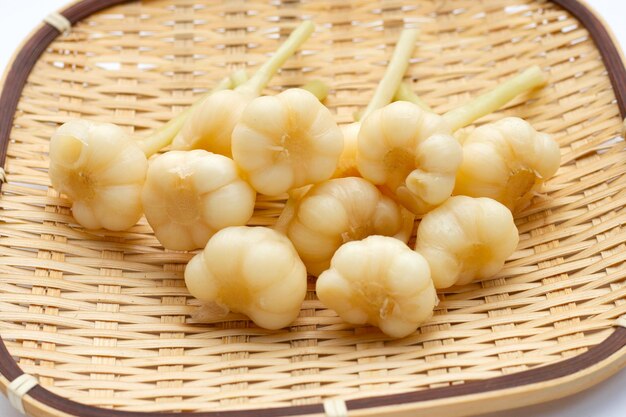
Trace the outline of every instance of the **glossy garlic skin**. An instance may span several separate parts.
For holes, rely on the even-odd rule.
[[[296,188],[321,182],[330,178],[335,170],[343,147],[343,136],[330,111],[311,93],[303,89],[293,88],[274,96],[261,96],[251,101],[244,111],[233,132],[232,141],[233,158],[244,172],[253,188],[263,195],[279,195]]]
[[[297,317],[306,294],[307,284],[306,270],[290,241],[280,233],[270,228],[238,226],[226,228],[215,234],[209,241],[204,250],[192,258],[185,271],[185,282],[190,293],[201,301],[217,305],[228,311],[243,313],[262,328],[277,329],[287,326]]]
[[[60,126],[51,138],[49,155],[50,159],[49,176],[53,187],[58,191],[68,196],[72,204],[72,213],[77,222],[87,229],[106,229],[114,231],[123,231],[133,226],[140,218],[143,212],[140,198],[148,164],[145,154],[122,128],[113,124],[95,122],[84,120],[72,120]]]
[[[362,239],[371,235],[393,236],[406,243],[409,239],[413,228],[414,217],[391,199],[383,194],[373,185],[362,178],[350,177],[330,180],[312,187],[296,204],[293,216],[287,224],[285,232],[296,248],[309,273],[316,276],[329,267],[332,256],[339,247],[346,242]]]
[[[332,177],[334,178],[353,177],[360,177],[361,175],[357,167],[357,157],[358,135],[361,125],[360,121],[341,126],[340,127],[343,137],[344,147],[339,159],[338,165]]]
[[[211,236],[220,229],[230,226],[245,225],[253,214],[256,194],[252,188],[242,179],[235,163],[227,157],[201,150],[191,151],[170,151],[151,160],[142,194],[142,199],[146,217],[153,229],[157,238],[165,248],[175,250],[191,250],[204,247]]]
[[[231,139],[233,130],[245,108],[252,98],[250,95],[234,90],[221,90],[210,95],[195,107],[179,133],[172,142],[172,150],[188,150],[201,149],[232,158]]]
[[[497,200],[512,210],[518,210],[528,205],[534,191],[538,189],[544,181],[552,177],[559,168],[560,160],[559,145],[547,134],[537,132],[528,122],[516,117],[507,117],[496,122],[480,126],[463,137],[463,161],[457,174],[454,194],[476,197],[487,197]]]
[[[451,134],[443,118],[437,114],[423,110],[413,103],[398,101],[374,112],[363,121],[358,137],[357,166],[363,177],[375,184],[383,186],[393,194],[402,205],[417,215],[424,214],[446,200],[451,194],[454,188],[456,174],[462,158],[462,150],[460,144]]]
[[[431,317],[438,300],[430,275],[428,263],[420,254],[414,251],[398,240],[390,237],[371,236],[363,240],[346,243],[333,256],[330,269],[322,273],[317,281],[316,290],[318,297],[323,304],[337,312],[342,319],[351,324],[371,324],[378,327],[386,334],[393,337],[405,337],[412,333],[425,321]]]
[[[454,196],[441,205],[424,216],[418,228],[415,250],[426,258],[430,266],[432,279],[436,288],[447,288],[453,285],[462,285],[476,280],[490,278],[502,269],[505,261],[516,249],[519,239],[519,235],[510,210],[497,201],[487,198],[475,198],[464,196]]]

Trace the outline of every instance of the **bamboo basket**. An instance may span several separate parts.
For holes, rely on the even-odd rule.
[[[620,135],[626,104],[626,75],[619,51],[604,24],[587,8],[576,0],[541,1],[525,0],[456,1],[208,0],[83,0],[61,11],[74,25],[67,34],[43,22],[19,50],[7,72],[1,97],[0,138],[6,178],[0,200],[0,386],[6,395],[10,383],[24,373],[37,377],[37,385],[18,401],[32,416],[134,417],[195,412],[199,416],[408,416],[418,412],[442,416],[463,416],[541,402],[577,392],[613,374],[626,364],[626,329],[620,316],[626,314],[626,208],[625,144]],[[333,89],[326,103],[343,124],[368,102],[403,25],[418,25],[422,30],[420,45],[407,74],[415,89],[437,112],[444,112],[534,63],[549,71],[551,85],[479,122],[514,114],[527,119],[538,129],[553,134],[562,148],[562,167],[529,208],[515,218],[521,234],[520,246],[497,278],[444,291],[434,317],[414,334],[401,340],[386,339],[376,328],[347,326],[315,298],[312,281],[298,320],[288,329],[273,332],[257,328],[242,316],[233,315],[213,324],[194,323],[190,317],[197,303],[185,290],[181,272],[192,254],[163,251],[144,219],[127,233],[87,232],[73,222],[67,200],[49,187],[47,151],[49,136],[59,124],[76,117],[115,122],[138,134],[156,128],[184,108],[221,77],[237,68],[256,68],[302,18],[313,18],[319,27],[302,52],[292,58],[267,90],[269,94],[316,77],[327,81]],[[252,224],[272,224],[282,206],[282,201],[260,200]]]

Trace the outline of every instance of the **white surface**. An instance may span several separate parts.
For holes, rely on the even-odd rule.
[[[517,410],[486,415],[483,417],[496,417],[500,416],[517,417],[626,417],[626,396],[623,391],[626,386],[626,370],[622,370],[618,375],[582,393],[559,400]],[[0,59],[0,68],[4,68],[18,45],[30,32],[49,12],[57,10],[67,4],[68,0],[0,0]],[[626,12],[626,2],[619,2],[615,0],[587,0],[604,18],[612,28],[617,38],[622,45],[626,45],[626,25],[623,25],[623,17]],[[0,396],[0,417],[20,417],[19,413],[11,408],[6,397]]]

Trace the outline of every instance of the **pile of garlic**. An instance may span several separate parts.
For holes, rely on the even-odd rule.
[[[289,89],[269,97],[260,93],[283,64],[315,30],[307,20],[298,26],[270,59],[250,78],[240,71],[226,78],[211,92],[145,140],[135,141],[116,125],[77,120],[62,125],[51,139],[49,173],[52,185],[70,200],[75,220],[86,229],[128,230],[143,214],[166,250],[202,250],[191,259],[184,273],[189,292],[203,303],[201,314],[208,320],[222,320],[229,312],[245,314],[258,325],[271,330],[287,326],[297,318],[307,290],[307,274],[317,278],[316,289],[319,300],[349,324],[372,324],[391,337],[406,337],[431,317],[438,302],[436,290],[495,276],[518,245],[519,236],[511,212],[526,206],[543,182],[555,174],[561,161],[558,144],[547,134],[538,132],[523,119],[509,117],[466,131],[461,128],[498,109],[518,95],[546,84],[545,74],[534,66],[490,91],[442,115],[436,114],[402,82],[419,35],[416,29],[403,29],[387,68],[366,109],[351,124],[338,126],[330,110],[322,104],[327,90],[323,84],[309,83],[304,89]],[[246,227],[253,214],[258,194],[276,196],[286,193],[290,196],[274,227]],[[415,248],[407,246],[414,233],[415,219],[419,218]],[[173,150],[156,155],[171,143]]]

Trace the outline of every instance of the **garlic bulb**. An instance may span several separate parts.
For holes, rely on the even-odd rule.
[[[144,153],[122,128],[110,123],[101,123],[82,120],[74,120],[61,125],[51,139],[49,155],[50,159],[49,176],[54,188],[61,193],[66,194],[73,203],[72,212],[77,222],[87,229],[98,229],[103,228],[115,231],[127,230],[138,221],[142,214],[140,197],[148,163]]]
[[[163,154],[150,161],[147,176],[142,194],[142,200],[146,217],[153,229],[157,238],[165,248],[175,250],[190,250],[204,247],[209,239],[216,231],[229,226],[245,225],[253,214],[256,194],[249,184],[241,179],[237,166],[229,158],[202,150],[192,151],[171,151]]]
[[[62,193],[66,194],[72,204],[72,212],[77,222],[87,229],[103,228],[116,231],[128,229],[138,221],[142,214],[140,196],[147,167],[147,158],[169,145],[181,128],[196,105],[182,112],[147,136],[137,140],[129,137],[121,127],[108,123],[102,123],[79,119],[67,122],[57,129],[50,142],[50,165],[49,174],[53,187]],[[245,72],[236,72],[230,76],[223,79],[207,94],[210,95],[233,86],[234,78],[245,78]]]
[[[323,304],[336,311],[344,321],[354,324],[363,324],[367,323],[377,326],[386,334],[393,337],[404,337],[415,331],[419,325],[431,317],[438,300],[430,275],[428,263],[419,253],[413,251],[397,239],[380,236],[371,236],[363,240],[347,243],[339,248],[332,259],[331,267],[320,275],[317,281],[316,290],[318,297]]]
[[[180,132],[174,139],[172,143],[172,149],[179,150],[203,149],[232,158],[231,145],[231,139],[232,131],[249,101],[249,97],[235,90],[224,90],[211,95],[201,102],[190,115],[188,120],[183,126]]]
[[[230,157],[232,157],[231,138],[234,127],[239,120],[245,107],[250,101],[259,96],[274,75],[284,63],[308,38],[315,28],[311,21],[304,21],[296,28],[268,61],[260,67],[252,77],[231,91],[222,91],[210,96],[196,107],[172,144],[173,149],[180,150],[203,149]]]
[[[191,294],[200,300],[221,307],[224,313],[231,311],[245,314],[260,327],[271,329],[277,329],[287,326],[297,317],[306,294],[307,284],[306,270],[290,241],[282,234],[269,228],[240,226],[222,229],[211,238],[203,251],[192,258],[185,271],[185,282]]]
[[[241,168],[251,184],[259,193],[267,195],[279,195],[291,190],[305,185],[318,183],[330,178],[336,168],[343,146],[342,135],[329,110],[311,93],[303,89],[293,88],[274,96],[265,96],[253,99],[245,109],[233,132],[232,139],[233,158]]]
[[[313,275],[318,275],[327,268],[334,253],[343,243],[354,240],[359,240],[371,235],[393,236],[406,243],[412,233],[414,217],[391,199],[383,194],[374,186],[362,178],[349,177],[330,180],[312,187],[305,195],[296,201],[292,217],[285,222],[281,218],[280,223],[284,223],[285,233],[293,243],[309,273]]]
[[[545,84],[547,78],[538,67],[532,67],[521,74],[467,103],[440,116],[414,103],[402,101],[395,102],[373,112],[365,117],[358,135],[357,158],[357,167],[364,178],[387,189],[403,205],[417,215],[422,215],[445,201],[451,194],[454,188],[456,173],[461,163],[463,153],[460,145],[452,135],[458,129],[497,109],[519,94]]]
[[[344,146],[337,168],[332,178],[353,177],[357,177],[361,176],[357,166],[358,137],[361,126],[361,122],[354,122],[349,124],[340,126],[344,140]],[[405,83],[401,83],[394,97],[394,101],[407,101],[417,105],[423,110],[432,112],[430,108],[421,98],[411,91],[409,86]],[[372,112],[378,109],[371,109]]]
[[[434,113],[426,111],[413,103],[398,101],[374,112],[363,121],[358,137],[357,166],[364,178],[377,185],[382,185],[392,193],[404,207],[416,214],[423,214],[445,201],[452,194],[457,170],[461,163],[462,151],[460,144],[452,135],[443,118]]]
[[[506,259],[514,252],[520,239],[510,211],[497,201],[487,198],[474,198],[463,196],[455,196],[424,216],[418,228],[416,244],[416,250],[425,257],[429,264],[435,287],[439,289],[468,283],[474,280],[490,278],[502,268]]]
[[[522,208],[528,204],[534,191],[547,179],[551,178],[559,168],[560,160],[559,146],[549,135],[537,132],[529,123],[517,117],[507,117],[496,122],[480,126],[468,134],[463,140],[463,160],[456,178],[455,194],[476,197],[487,197],[497,200],[512,210]]]
[[[419,30],[414,28],[407,28],[402,30],[395,47],[384,74],[376,88],[372,97],[366,108],[363,112],[355,116],[356,122],[346,125],[341,126],[344,139],[344,149],[340,156],[338,166],[332,178],[362,176],[357,168],[357,140],[359,132],[361,128],[361,121],[373,112],[383,107],[391,102],[402,83],[402,79],[407,69],[411,57],[414,51],[419,34]]]

